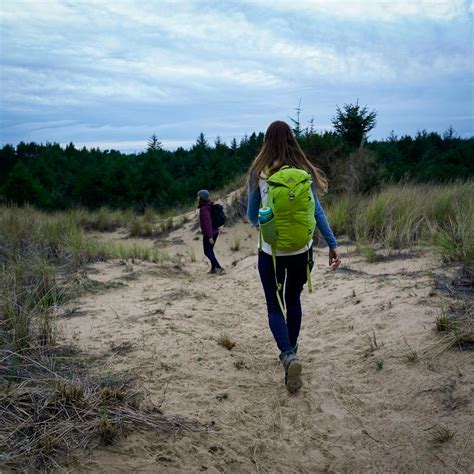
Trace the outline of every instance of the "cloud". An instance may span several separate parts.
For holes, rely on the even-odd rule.
[[[274,0],[271,7],[275,10],[310,15],[314,17],[320,16],[359,21],[375,21],[392,22],[410,19],[414,19],[419,21],[428,20],[440,22],[447,22],[461,18],[472,9],[472,2],[468,0],[368,0],[300,0],[293,2],[286,0]],[[258,5],[263,8],[268,8],[269,4],[266,0],[248,0],[247,3],[251,5]]]
[[[11,0],[0,6],[1,50],[0,69],[2,141],[31,137],[69,141],[66,134],[86,142],[88,133],[94,141],[99,134],[109,141],[122,134],[123,142],[132,142],[155,131],[162,131],[169,140],[193,140],[201,130],[212,136],[234,133],[238,135],[263,127],[276,115],[284,118],[291,114],[301,96],[305,110],[315,111],[321,124],[328,124],[335,105],[361,98],[374,107],[397,92],[399,110],[403,110],[413,91],[438,91],[431,96],[423,95],[426,109],[431,103],[445,106],[444,97],[455,96],[448,111],[454,116],[467,116],[469,87],[461,81],[472,75],[472,6],[468,1],[300,0],[295,2],[252,0],[247,2],[187,1],[123,1]],[[41,121],[45,123],[69,122],[65,129],[28,126]]]

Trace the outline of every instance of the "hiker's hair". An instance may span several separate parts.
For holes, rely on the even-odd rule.
[[[328,182],[323,172],[316,167],[310,162],[297,142],[291,129],[287,123],[282,121],[274,121],[269,126],[265,134],[263,146],[255,158],[249,170],[248,179],[248,183],[256,188],[262,171],[266,170],[269,177],[275,172],[283,166],[286,165],[304,170],[311,174],[316,186],[317,191],[323,194],[327,192],[328,186]],[[250,179],[254,172],[254,182],[250,183]]]

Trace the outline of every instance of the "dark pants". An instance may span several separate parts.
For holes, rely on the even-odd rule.
[[[217,231],[212,237],[214,241],[214,245],[213,245],[209,242],[209,238],[205,237],[203,237],[203,243],[204,253],[206,257],[210,260],[211,266],[211,270],[213,270],[221,267],[215,256],[213,248],[215,244],[219,234]]]
[[[287,317],[286,321],[277,299],[276,292],[276,283],[272,256],[259,251],[258,260],[258,268],[264,291],[268,310],[269,325],[279,349],[282,353],[293,349],[297,342],[301,326],[302,312],[300,297],[303,287],[307,280],[308,252],[310,263],[310,269],[312,269],[313,246],[308,251],[297,255],[276,257],[277,278],[282,287],[280,294],[281,299],[285,302]]]

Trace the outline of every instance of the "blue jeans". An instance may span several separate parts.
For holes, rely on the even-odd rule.
[[[286,322],[276,295],[276,285],[274,268],[272,256],[260,251],[258,255],[258,268],[264,291],[268,310],[269,325],[279,349],[282,353],[293,350],[297,342],[301,326],[302,312],[300,297],[304,285],[307,281],[307,267],[309,259],[311,271],[313,264],[313,246],[308,251],[297,255],[276,257],[277,280],[283,286],[279,296],[285,303],[287,315]]]
[[[215,256],[214,251],[213,249],[219,234],[217,231],[212,237],[214,241],[214,245],[210,244],[209,239],[210,238],[203,237],[203,243],[204,253],[206,257],[210,260],[211,266],[211,270],[217,269],[221,267]]]

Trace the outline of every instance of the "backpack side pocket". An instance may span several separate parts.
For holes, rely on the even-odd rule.
[[[272,219],[264,223],[260,224],[260,229],[263,240],[267,243],[273,246],[276,243],[277,239],[277,231],[275,218],[273,217]]]

